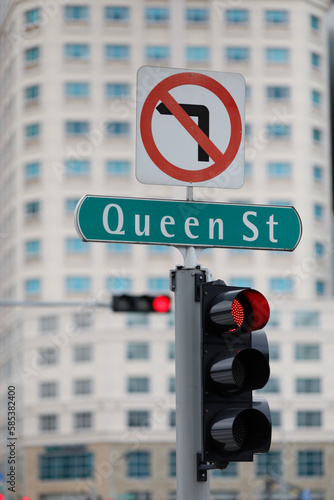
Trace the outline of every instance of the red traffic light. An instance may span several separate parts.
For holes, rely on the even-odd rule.
[[[152,307],[155,312],[160,313],[164,313],[169,312],[171,305],[171,298],[165,295],[155,296],[152,302]]]

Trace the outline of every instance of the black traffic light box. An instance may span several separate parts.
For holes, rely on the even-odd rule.
[[[253,289],[228,286],[221,280],[201,284],[202,369],[202,429],[203,445],[201,462],[210,462],[216,468],[231,461],[253,461],[253,453],[260,453],[269,451],[271,439],[271,420],[269,406],[264,399],[253,399],[252,390],[263,388],[269,378],[269,355],[267,337],[262,329],[268,321],[270,312],[268,302],[261,293]]]
[[[166,313],[170,311],[171,307],[171,298],[167,295],[133,295],[123,294],[121,295],[113,295],[112,299],[111,308],[115,312],[128,312],[151,313]]]

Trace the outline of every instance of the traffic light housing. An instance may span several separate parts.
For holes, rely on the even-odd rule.
[[[131,295],[123,294],[121,295],[113,295],[111,307],[114,312],[128,312],[151,313],[166,313],[170,311],[171,307],[171,298],[167,295],[157,295],[153,296],[149,295]]]
[[[231,461],[253,461],[253,453],[260,453],[269,451],[271,439],[271,420],[269,407],[265,399],[253,399],[252,390],[264,387],[268,380],[270,372],[268,343],[263,328],[269,319],[270,311],[268,302],[261,293],[253,289],[228,286],[221,280],[204,283],[200,286],[202,343],[202,430],[203,444],[201,462],[210,462],[216,468]]]

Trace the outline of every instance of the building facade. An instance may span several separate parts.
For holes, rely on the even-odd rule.
[[[50,307],[2,307],[0,328],[1,428],[0,472],[4,479],[8,471],[7,418],[9,387],[15,387],[16,415],[15,476],[16,492],[8,491],[11,499],[26,497],[36,500],[100,499],[165,500],[175,499],[175,396],[173,315],[114,315],[109,307],[93,308],[89,301],[108,303],[113,292],[168,292],[170,270],[183,263],[182,255],[175,248],[158,246],[82,243],[75,232],[73,214],[77,202],[84,193],[174,199],[186,199],[185,187],[140,185],[134,175],[136,147],[136,71],[143,65],[242,73],[246,80],[246,158],[244,187],[237,190],[194,188],[194,200],[221,201],[296,206],[303,223],[303,238],[294,253],[220,249],[203,251],[198,262],[231,285],[256,287],[269,299],[272,313],[267,330],[271,349],[271,379],[263,392],[272,405],[273,439],[271,453],[256,458],[254,464],[231,464],[225,472],[210,474],[213,500],[256,498],[299,498],[302,490],[311,490],[311,499],[334,499],[334,487],[331,475],[334,460],[333,405],[332,275],[329,68],[327,18],[330,0],[231,1],[217,0],[71,0],[19,0],[0,3],[0,52],[0,299],[16,301],[60,303]]]

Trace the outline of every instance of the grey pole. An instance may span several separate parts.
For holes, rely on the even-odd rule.
[[[172,288],[175,292],[176,376],[176,435],[177,439],[176,454],[177,488],[177,500],[209,500],[210,496],[209,480],[202,482],[197,480],[197,453],[201,453],[201,443],[202,439],[201,426],[201,343],[200,320],[200,302],[195,301],[196,282],[206,282],[206,271],[199,268],[179,268],[171,272],[172,280]]]

